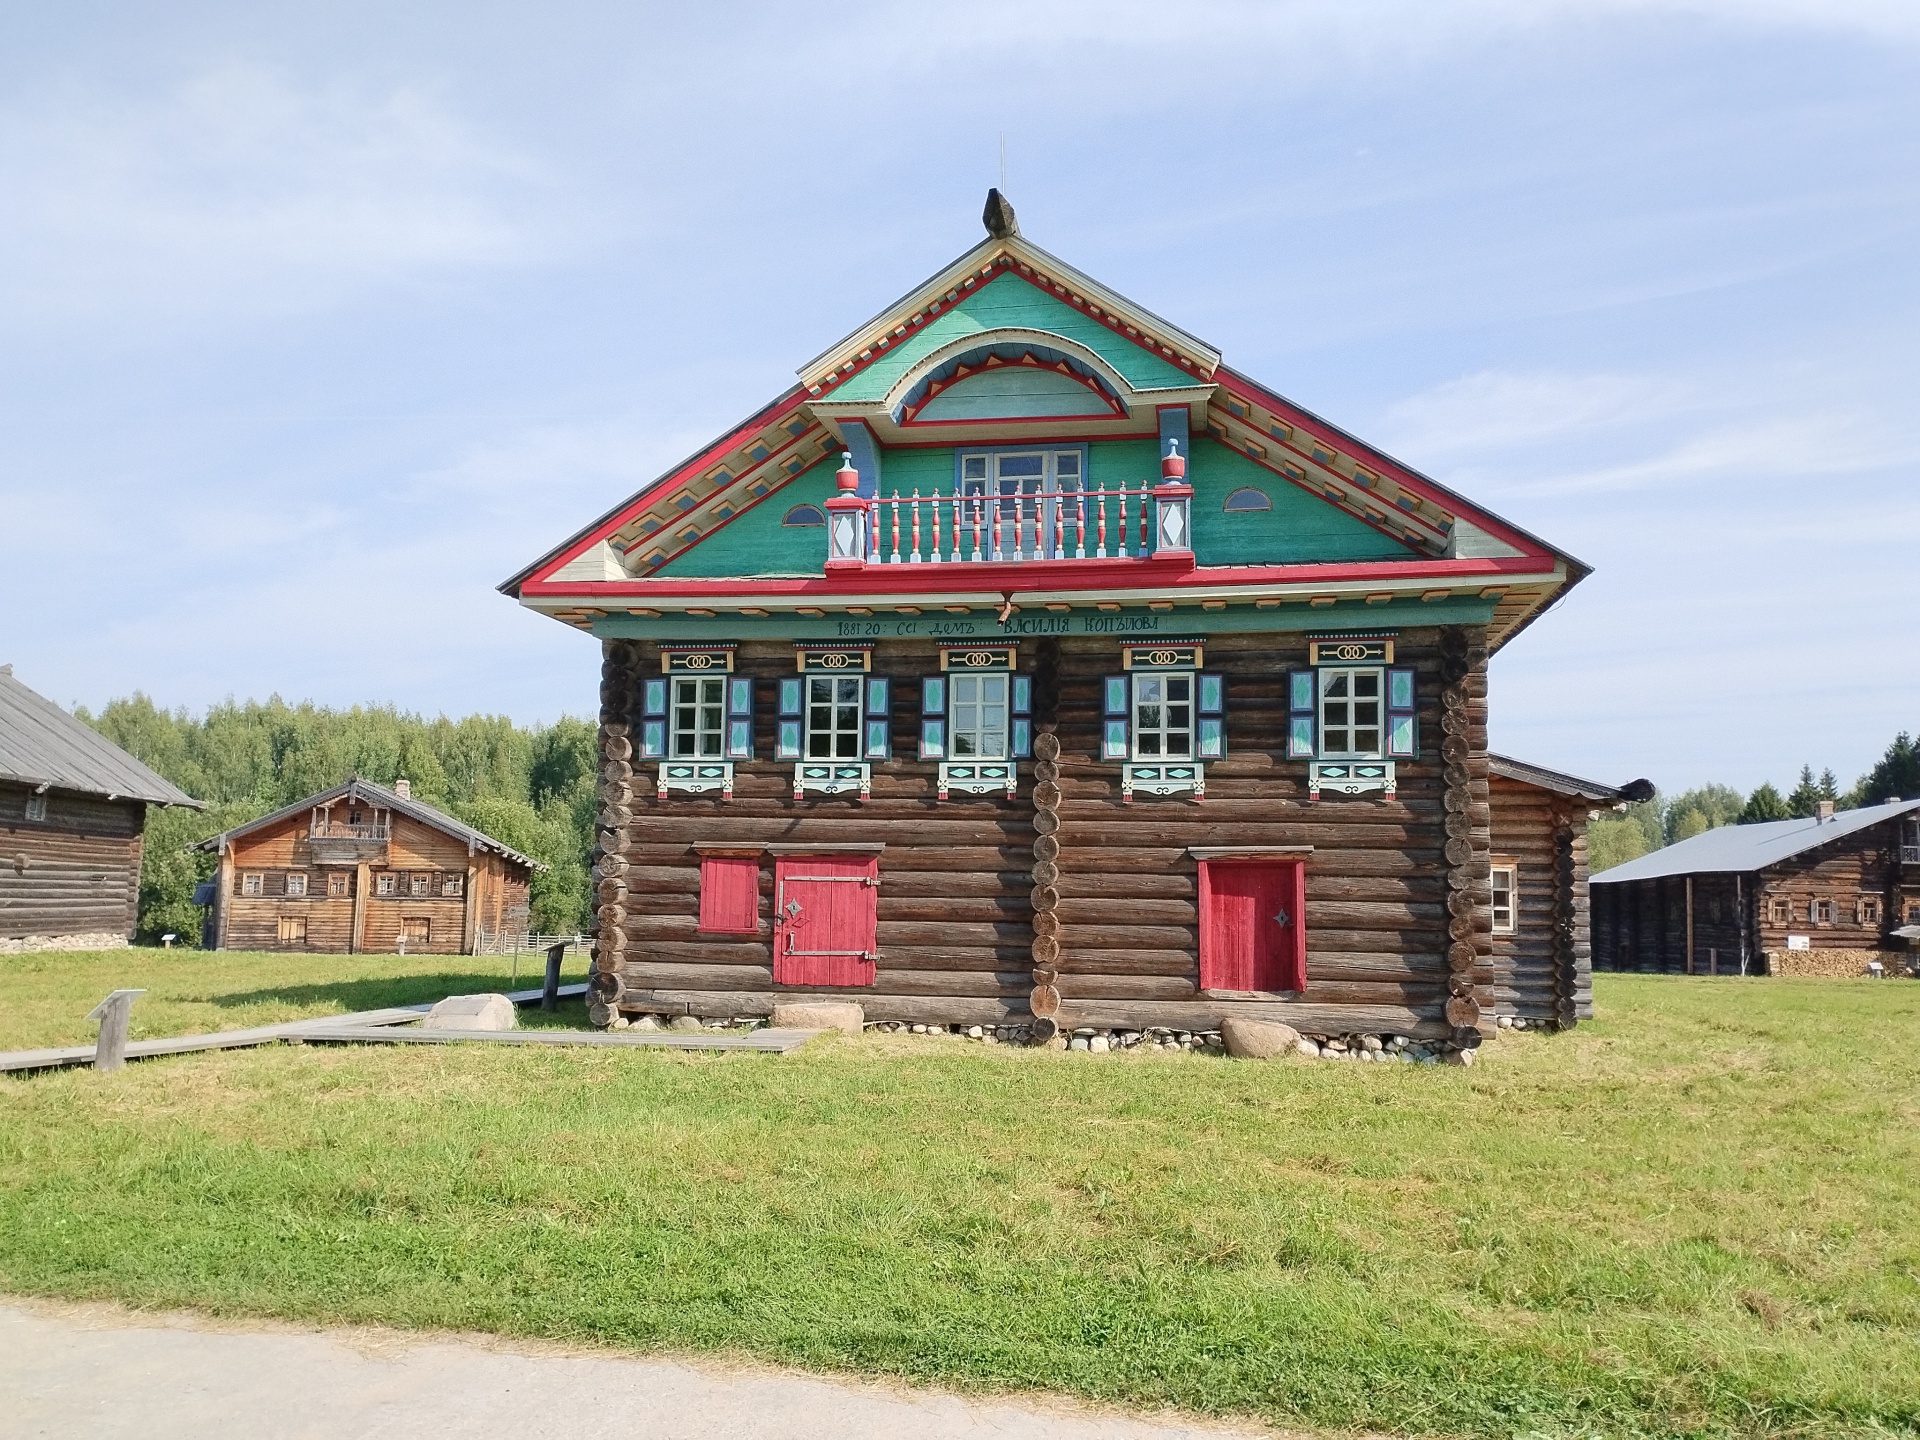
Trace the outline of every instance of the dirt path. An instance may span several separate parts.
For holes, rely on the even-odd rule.
[[[320,1330],[270,1324],[228,1326],[181,1314],[136,1314],[117,1307],[0,1301],[0,1406],[8,1434],[22,1437],[87,1436],[92,1440],[201,1440],[232,1435],[254,1440],[318,1440],[322,1437],[511,1437],[515,1440],[720,1440],[839,1440],[862,1436],[992,1440],[1222,1440],[1274,1432],[1206,1426],[1176,1417],[1135,1418],[1031,1400],[986,1400],[822,1379],[801,1374],[500,1342],[488,1338],[346,1327]]]

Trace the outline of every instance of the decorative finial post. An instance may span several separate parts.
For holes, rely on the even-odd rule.
[[[836,493],[825,502],[829,547],[825,567],[830,571],[862,568],[865,561],[866,503],[856,492],[861,479],[849,452],[843,452],[840,465],[835,474]]]
[[[1020,233],[1013,207],[998,188],[989,188],[983,215],[983,222],[989,234],[995,238],[1004,239]]]
[[[1168,438],[1169,451],[1161,461],[1161,479],[1154,489],[1156,524],[1154,558],[1193,561],[1191,538],[1191,507],[1192,487],[1185,481],[1186,459],[1179,452],[1178,438]]]

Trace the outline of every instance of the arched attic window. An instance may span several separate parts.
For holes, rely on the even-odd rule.
[[[790,508],[783,517],[782,524],[789,527],[802,527],[823,526],[825,521],[823,512],[818,506],[811,504],[799,504]]]
[[[1245,511],[1266,511],[1271,509],[1271,501],[1266,492],[1258,487],[1246,486],[1235,489],[1228,494],[1223,502],[1222,510],[1228,512]]]

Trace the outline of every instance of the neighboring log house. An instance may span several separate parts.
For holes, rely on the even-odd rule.
[[[526,934],[530,875],[547,867],[412,796],[404,779],[391,790],[356,778],[201,843],[219,855],[219,870],[207,889],[212,903],[204,942],[211,948],[257,951],[468,953]]]
[[[202,806],[90,727],[19,682],[10,666],[0,666],[0,950],[102,948],[127,945],[136,930],[146,811],[149,805]]]
[[[1504,835],[1487,742],[1487,661],[1588,572],[1579,562],[1226,366],[1218,351],[1027,242],[999,194],[989,195],[987,239],[800,370],[800,384],[517,575],[502,590],[601,641],[602,795],[592,1013],[767,1014],[777,997],[857,998],[870,1019],[1012,1026],[1215,1029],[1228,1014],[1284,1018],[1310,1034],[1397,1033],[1474,1044],[1504,1012],[1571,1024],[1586,1004],[1580,826],[1618,793],[1561,777],[1514,781],[1515,833]],[[1543,927],[1538,945],[1495,935],[1494,856],[1522,857],[1506,906]]]
[[[1592,877],[1594,962],[1601,969],[1715,975],[1866,975],[1876,965],[1887,974],[1908,971],[1920,942],[1920,798],[1836,812],[1829,803],[1813,818],[1717,827]]]

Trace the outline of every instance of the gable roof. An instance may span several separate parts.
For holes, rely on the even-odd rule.
[[[676,585],[660,568],[840,449],[888,442],[926,367],[950,363],[967,345],[1006,341],[1066,352],[1047,363],[1082,365],[1122,384],[1135,409],[1109,423],[1131,432],[1157,408],[1188,406],[1193,434],[1207,436],[1408,548],[1405,559],[1392,561],[1412,584],[1413,566],[1430,565],[1433,584],[1476,585],[1495,608],[1492,638],[1497,648],[1590,571],[1586,565],[1224,365],[1219,351],[1034,245],[1015,230],[995,231],[799,369],[800,382],[732,431],[650,483],[501,584],[500,591],[584,629],[609,608],[715,593],[718,584]],[[952,588],[952,577],[894,573],[889,589]],[[1244,583],[1248,576],[1222,577],[1210,565],[1180,584]],[[772,596],[795,588],[742,578],[740,592]],[[1030,576],[980,577],[996,591]],[[1271,565],[1256,579],[1286,580],[1289,566]],[[818,580],[812,590],[831,597],[843,587]]]
[[[1576,777],[1491,752],[1488,756],[1492,775],[1531,785],[1571,797],[1612,805],[1651,798],[1655,788],[1647,780],[1635,780],[1616,787]]]
[[[274,825],[320,805],[348,800],[390,809],[465,842],[472,849],[485,849],[537,871],[546,871],[549,867],[420,800],[401,796],[387,788],[356,776],[336,786],[316,793],[262,817],[220,833],[198,843],[197,849],[219,851],[233,840]]]
[[[201,808],[205,807],[73,715],[23,685],[8,666],[0,667],[0,777],[26,784],[156,804]]]
[[[1920,798],[1837,812],[1826,822],[1805,818],[1718,827],[1592,876],[1591,884],[1607,884],[1701,873],[1750,873],[1897,818],[1920,813]]]

